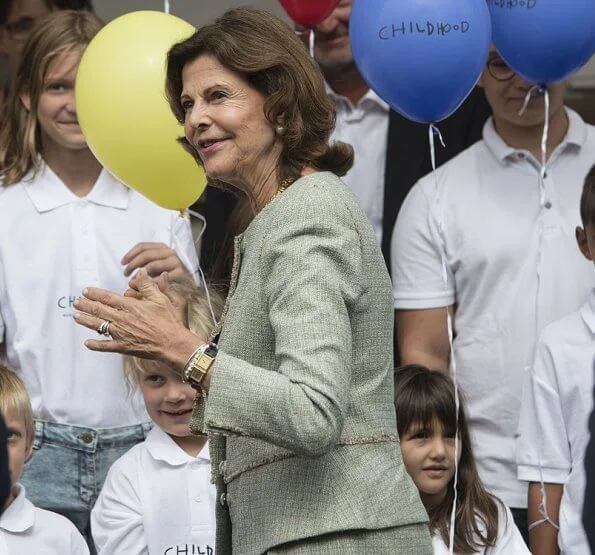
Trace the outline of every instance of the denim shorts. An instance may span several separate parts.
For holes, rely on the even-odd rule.
[[[32,456],[25,466],[21,482],[26,489],[27,498],[36,506],[62,514],[72,521],[91,545],[90,522],[90,512],[100,491],[111,464],[128,451],[131,447],[145,439],[153,423],[144,423],[139,425],[106,429],[97,429],[66,425],[35,420],[35,436]]]

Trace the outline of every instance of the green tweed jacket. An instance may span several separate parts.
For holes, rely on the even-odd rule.
[[[423,522],[428,520],[415,488],[404,468],[399,448],[393,399],[392,364],[393,307],[390,281],[375,235],[353,195],[333,173],[321,172],[302,177],[258,214],[242,236],[236,238],[235,269],[208,398],[193,415],[192,430],[209,434],[214,480],[218,487],[217,554],[260,554],[284,543],[341,531],[375,530]]]

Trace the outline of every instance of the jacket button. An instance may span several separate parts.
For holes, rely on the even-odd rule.
[[[220,462],[218,467],[218,471],[221,476],[223,476],[226,470],[226,460],[224,460]]]
[[[227,497],[225,493],[223,493],[222,495],[221,493],[220,500],[221,506],[225,507],[227,503]]]
[[[79,439],[84,442],[84,443],[89,444],[93,442],[93,435],[90,433],[84,433],[80,435],[79,434]]]

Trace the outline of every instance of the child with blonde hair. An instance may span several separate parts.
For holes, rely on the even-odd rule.
[[[99,554],[147,553],[156,555],[179,553],[214,554],[216,488],[210,483],[210,460],[206,436],[191,435],[189,423],[197,392],[181,378],[180,374],[162,362],[131,357],[126,359],[126,374],[131,387],[140,389],[148,412],[155,425],[144,442],[134,447],[112,466],[92,513],[91,528],[94,541]],[[182,310],[188,328],[202,336],[209,336],[213,326],[213,315],[221,313],[221,297],[214,292],[207,298],[206,289],[199,289],[189,284],[174,281],[168,289],[168,295]]]
[[[85,50],[104,24],[91,12],[63,10],[46,15],[33,29],[21,52],[0,134],[0,343],[10,365],[27,383],[36,422],[34,448],[37,454],[26,467],[22,479],[34,504],[67,516],[89,540],[89,515],[111,463],[146,436],[151,425],[139,395],[136,403],[128,403],[121,355],[91,352],[83,345],[86,339],[110,334],[107,321],[91,332],[74,323],[74,302],[86,286],[102,287],[125,292],[131,274],[142,266],[152,278],[166,271],[175,276],[193,274],[198,264],[189,224],[175,212],[159,207],[112,176],[93,155],[79,126],[75,96],[76,73]]]
[[[0,413],[6,422],[8,457],[11,485],[9,496],[3,507],[4,511],[0,511],[0,554],[18,554],[41,553],[52,555],[78,555],[89,554],[86,542],[73,524],[61,515],[35,507],[26,497],[25,488],[19,483],[25,462],[31,456],[34,436],[34,420],[29,397],[23,381],[7,367],[0,363]]]
[[[458,418],[454,384],[450,377],[440,371],[432,371],[422,366],[408,365],[395,371],[395,401],[397,424],[404,464],[419,491],[422,500],[430,518],[430,528],[433,538],[434,555],[447,555],[449,551],[452,509],[456,502],[454,534],[454,554],[517,555],[530,554],[508,508],[496,497],[485,489],[479,477],[472,449],[468,425],[463,405],[458,406]],[[455,499],[455,471],[457,466]]]

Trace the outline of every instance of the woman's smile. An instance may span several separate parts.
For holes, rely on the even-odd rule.
[[[203,140],[199,141],[198,148],[200,154],[204,155],[212,153],[220,149],[228,139],[214,139],[212,140]]]

